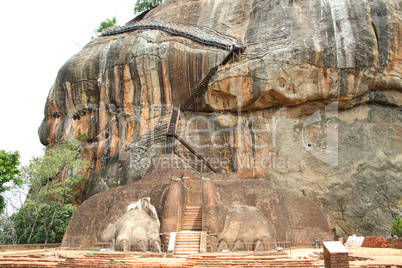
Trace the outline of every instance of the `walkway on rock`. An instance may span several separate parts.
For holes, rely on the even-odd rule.
[[[241,42],[234,38],[226,35],[223,35],[209,28],[205,27],[204,28],[173,23],[154,20],[142,20],[134,24],[121,27],[115,27],[110,30],[103,33],[102,36],[106,36],[115,35],[138,30],[160,30],[176,36],[182,36],[184,37],[205,45],[212,46],[228,50],[233,46],[242,47]]]

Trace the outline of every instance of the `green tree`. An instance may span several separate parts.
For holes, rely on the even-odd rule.
[[[21,243],[39,243],[60,242],[63,234],[74,209],[72,207],[71,201],[74,196],[74,188],[86,182],[81,175],[86,169],[87,161],[81,157],[78,141],[64,141],[55,146],[47,148],[44,156],[31,159],[28,165],[22,168],[22,174],[27,183],[30,185],[30,192],[22,208],[15,214],[12,217],[16,235]]]
[[[159,4],[163,2],[163,0],[137,0],[137,1],[134,8],[135,13],[140,12],[142,12],[153,8],[159,5]]]
[[[105,30],[110,27],[115,26],[117,23],[116,17],[111,18],[113,19],[106,19],[106,20],[101,22],[99,26],[95,31],[96,34],[99,35]]]
[[[10,189],[11,185],[14,184],[18,185],[23,182],[19,176],[20,172],[19,167],[18,167],[20,163],[19,158],[19,151],[11,152],[7,152],[4,150],[0,150],[0,213],[3,213],[5,207],[5,203],[4,198],[1,194]]]
[[[391,226],[392,234],[398,237],[402,237],[402,216],[401,218],[398,214],[395,221],[393,221]]]

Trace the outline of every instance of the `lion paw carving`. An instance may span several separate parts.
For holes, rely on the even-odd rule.
[[[248,206],[241,202],[235,201],[227,215],[225,221],[224,228],[218,239],[219,243],[218,247],[218,251],[227,250],[235,251],[240,250],[267,250],[271,245],[267,242],[276,242],[276,233],[270,221],[263,215],[259,212],[257,208],[250,206]]]
[[[159,234],[160,232],[160,224],[155,207],[150,202],[150,198],[146,197],[141,199],[137,202],[128,206],[127,212],[113,224],[109,224],[106,230],[102,233],[101,240],[104,242],[112,242],[113,240],[117,243],[123,245],[123,250],[126,251],[130,250],[146,251],[150,250],[152,251],[161,252],[161,243]]]

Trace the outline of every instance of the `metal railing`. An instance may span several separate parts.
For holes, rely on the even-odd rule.
[[[114,27],[102,33],[102,36],[114,35],[137,30],[143,30],[152,29],[161,30],[176,36],[182,36],[192,40],[206,45],[213,46],[228,50],[234,45],[239,47],[243,45],[236,39],[230,36],[223,35],[209,28],[203,27],[204,28],[161,21],[153,20],[141,20],[141,21],[129,26],[118,27]]]
[[[239,244],[233,243],[213,243],[207,246],[207,252],[213,253],[217,253],[222,252],[222,253],[229,252],[262,252],[275,251],[277,252],[289,250],[291,255],[291,242],[286,241],[284,242],[273,242],[243,243]]]
[[[122,242],[123,243],[103,242],[97,242],[99,243],[94,243],[94,251],[109,251],[130,252],[151,252],[155,253],[164,252],[164,245],[160,243],[160,252],[159,249],[154,245],[148,245],[146,249],[147,250],[144,250],[143,245],[138,243],[133,244],[129,244]]]

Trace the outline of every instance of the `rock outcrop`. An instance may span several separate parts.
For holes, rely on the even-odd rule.
[[[246,1],[240,0],[200,1],[166,0],[162,5],[149,12],[142,21],[171,22],[185,28],[190,26],[226,39],[234,39],[246,46],[245,52],[231,63],[219,69],[209,84],[209,91],[183,115],[179,123],[179,133],[192,143],[200,147],[218,163],[226,173],[234,172],[244,179],[263,179],[279,191],[299,192],[322,210],[335,236],[345,237],[350,234],[388,236],[392,215],[388,207],[402,195],[401,171],[402,133],[401,114],[402,92],[402,49],[400,44],[402,33],[402,5],[398,0],[353,1],[349,0],[307,1]],[[86,156],[91,163],[83,199],[116,187],[136,182],[143,177],[151,164],[151,158],[164,152],[164,128],[172,105],[179,106],[203,77],[227,55],[228,51],[158,30],[145,29],[96,38],[62,67],[50,92],[45,109],[45,117],[39,131],[41,142],[47,144],[81,135]],[[177,146],[176,152],[185,159],[190,159],[185,147]],[[197,161],[191,160],[189,164],[196,168]]]

